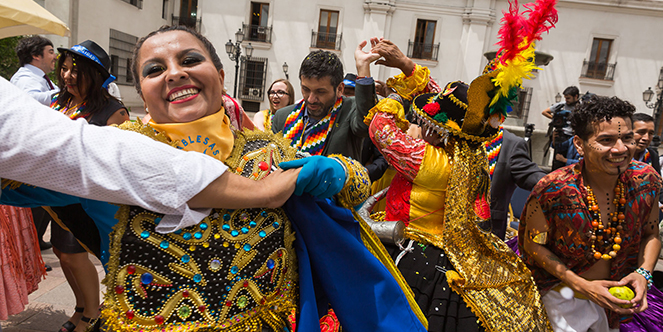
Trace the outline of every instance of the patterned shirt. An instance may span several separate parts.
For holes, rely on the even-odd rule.
[[[540,205],[545,216],[549,227],[547,248],[563,261],[568,269],[577,274],[582,274],[592,267],[597,261],[593,256],[590,237],[592,229],[590,212],[585,200],[587,193],[581,171],[585,161],[559,169],[545,177],[534,187],[529,199],[536,199]],[[619,280],[635,270],[638,266],[638,256],[642,234],[642,228],[647,221],[652,209],[657,207],[656,201],[661,187],[661,177],[649,165],[636,161],[631,161],[626,171],[618,179],[625,184],[626,211],[621,233],[622,241],[621,248],[611,263],[610,280]],[[523,259],[529,268],[541,292],[545,293],[560,281],[537,264],[522,247],[527,220],[527,207],[525,207],[519,230],[519,248]],[[614,312],[606,310],[611,327],[618,326],[619,316]],[[601,252],[606,251],[602,247]]]

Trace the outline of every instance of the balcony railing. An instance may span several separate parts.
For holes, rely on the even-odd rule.
[[[616,63],[596,62],[583,60],[583,66],[581,76],[582,77],[597,79],[602,80],[611,81],[613,80]]]
[[[342,38],[342,34],[331,33],[319,32],[312,31],[311,47],[318,48],[327,49],[340,50],[341,42]]]
[[[255,41],[260,42],[271,43],[272,27],[252,25],[248,24],[243,24],[244,38],[249,41]]]
[[[438,57],[439,48],[440,44],[439,43],[435,44],[427,43],[421,43],[409,41],[408,50],[408,57],[418,59],[437,61]]]

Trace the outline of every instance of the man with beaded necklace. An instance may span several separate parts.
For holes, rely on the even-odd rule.
[[[554,331],[618,331],[621,322],[627,321],[633,314],[643,312],[647,307],[646,294],[652,282],[650,271],[654,268],[661,245],[658,235],[658,214],[657,203],[662,180],[654,170],[643,163],[632,160],[635,149],[635,143],[631,117],[635,109],[633,105],[614,97],[594,96],[588,103],[584,103],[570,118],[575,134],[574,143],[583,160],[577,164],[568,166],[551,173],[539,182],[533,190],[522,216],[519,232],[519,246],[524,260],[530,269],[542,295]],[[608,288],[625,285],[634,291],[635,297],[630,300],[622,300],[612,295]]]

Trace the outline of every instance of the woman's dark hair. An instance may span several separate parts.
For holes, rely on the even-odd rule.
[[[295,97],[294,93],[295,95],[294,89],[290,82],[286,79],[280,79],[276,80],[272,83],[267,91],[271,91],[273,85],[280,82],[285,84],[286,86],[286,91],[288,94],[288,104],[283,106],[288,106],[294,104]],[[270,106],[270,110],[272,114],[275,112],[271,99],[272,98],[268,98],[269,100]]]
[[[56,69],[58,87],[61,89],[56,101],[60,105],[66,105],[74,97],[71,93],[65,89],[65,83],[61,73],[63,64],[67,57],[71,57],[77,71],[77,78],[78,92],[85,92],[84,100],[86,104],[84,111],[89,114],[93,114],[98,111],[101,111],[107,104],[109,99],[117,99],[109,94],[106,88],[103,87],[103,83],[105,82],[107,73],[105,75],[97,68],[100,68],[89,59],[67,51],[59,54]],[[83,87],[81,83],[85,84]]]
[[[594,126],[603,121],[609,121],[613,118],[618,117],[631,120],[632,116],[635,111],[635,107],[631,103],[622,100],[616,97],[610,97],[594,95],[589,101],[581,104],[572,114],[570,118],[572,127],[576,135],[586,141],[594,132]]]
[[[325,77],[330,77],[330,81],[333,88],[335,89],[343,80],[344,71],[342,62],[335,54],[328,51],[321,50],[317,50],[310,53],[302,62],[299,73],[299,77],[321,79]]]
[[[164,25],[158,29],[139,39],[134,48],[132,59],[132,65],[131,72],[133,76],[134,85],[138,93],[141,94],[140,81],[140,77],[138,71],[139,66],[138,59],[138,54],[144,43],[148,39],[159,33],[174,31],[184,31],[196,37],[203,45],[210,55],[212,62],[217,70],[223,69],[223,66],[219,57],[212,43],[205,37],[196,31],[186,26],[172,26]]]

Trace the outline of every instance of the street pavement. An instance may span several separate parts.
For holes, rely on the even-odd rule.
[[[51,249],[42,251],[42,256],[45,263],[53,268],[39,284],[39,289],[29,295],[29,303],[23,312],[9,317],[8,321],[1,321],[2,332],[35,332],[47,331],[51,332],[58,331],[61,326],[74,312],[75,302],[75,298],[66,280],[58,259]],[[92,255],[89,256],[97,269],[99,276],[99,280],[102,280],[105,274],[100,261]],[[45,240],[50,239],[50,224],[45,236]],[[105,287],[101,285],[101,292],[105,291]]]

